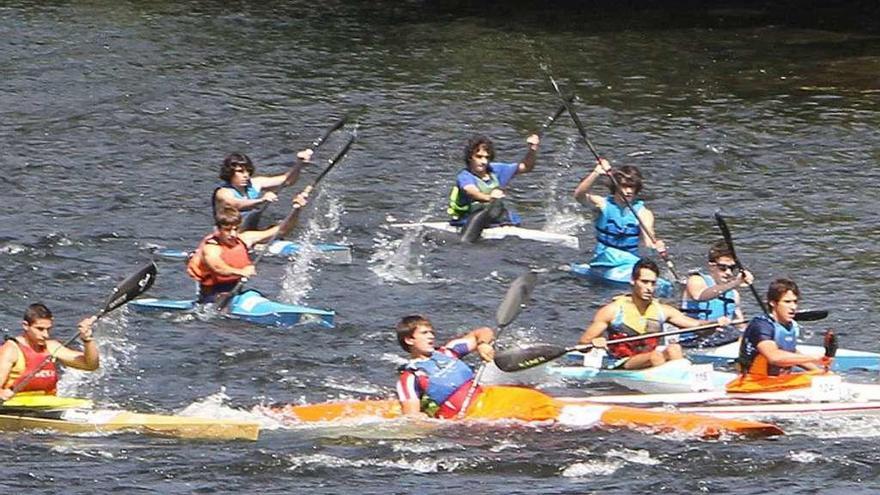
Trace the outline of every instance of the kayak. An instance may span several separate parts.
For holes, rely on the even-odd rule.
[[[611,369],[592,366],[584,363],[585,354],[572,353],[563,357],[562,365],[548,366],[546,370],[549,374],[571,380],[613,383],[642,393],[664,393],[715,390],[724,390],[727,383],[738,376],[733,373],[715,371],[710,364],[696,365],[686,359],[673,360],[656,367],[637,370]]]
[[[484,386],[480,394],[476,395],[463,418],[469,421],[503,421],[508,420],[554,422],[567,425],[584,426],[599,424],[605,426],[644,429],[654,432],[679,432],[706,437],[716,437],[723,433],[739,434],[749,436],[769,436],[783,434],[779,428],[770,424],[732,419],[718,419],[706,416],[594,403],[572,398],[553,398],[531,388],[502,386]],[[267,412],[277,419],[290,423],[343,422],[400,418],[402,414],[399,401],[391,400],[352,400],[305,405],[287,405],[268,408]]]
[[[276,240],[267,246],[259,243],[254,249],[255,252],[264,252],[265,257],[290,257],[296,255],[305,249],[312,249],[318,253],[322,259],[341,264],[350,264],[352,260],[351,246],[342,244],[316,244],[307,246],[299,243],[283,240]],[[185,261],[194,253],[190,251],[165,248],[154,248],[151,253],[156,257],[168,260],[176,260]]]
[[[634,265],[620,265],[609,267],[593,267],[588,263],[571,263],[570,265],[561,267],[562,269],[580,277],[622,288],[629,288],[631,279],[632,270]],[[672,298],[674,290],[673,285],[668,279],[658,277],[654,295],[659,298]]]
[[[68,434],[130,432],[185,439],[244,440],[256,441],[259,435],[260,423],[248,421],[154,414],[144,414],[121,410],[93,409],[91,400],[61,397],[49,395],[20,393],[0,406],[0,430],[12,431],[33,430],[44,430]]]
[[[880,371],[880,354],[871,352],[842,349],[838,349],[832,364],[832,371],[842,372],[859,369],[871,371]],[[737,358],[739,353],[739,341],[713,348],[694,348],[688,350],[688,356],[694,363],[710,363],[714,365],[725,366],[731,366]],[[821,356],[825,354],[824,346],[819,346],[799,344],[796,351],[813,356]]]
[[[523,239],[559,245],[574,249],[579,249],[579,241],[577,237],[568,235],[525,228],[509,225],[488,227],[483,230],[481,236],[482,239],[502,239],[506,237],[517,237]],[[460,233],[461,227],[452,225],[447,222],[441,221],[436,222],[406,223],[391,224],[391,227],[405,229],[420,229],[424,228],[442,231],[456,234]]]
[[[299,324],[314,323],[330,328],[334,326],[335,311],[325,310],[298,305],[281,303],[269,300],[256,290],[248,290],[234,297],[225,316],[243,320],[265,326],[291,326]],[[143,298],[130,301],[127,305],[136,311],[144,313],[153,312],[167,313],[186,312],[194,311],[199,305],[195,300],[174,300],[150,298]]]

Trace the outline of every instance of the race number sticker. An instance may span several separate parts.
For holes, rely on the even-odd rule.
[[[595,368],[597,369],[602,367],[603,362],[606,352],[604,349],[594,348],[589,352],[585,354],[584,353],[583,364],[584,367]]]
[[[695,364],[691,366],[690,373],[690,386],[692,391],[696,392],[713,390],[715,388],[712,380],[713,368],[713,364]]]
[[[841,400],[842,392],[842,377],[839,375],[826,375],[818,376],[812,376],[810,394],[811,400],[817,402],[833,402]]]

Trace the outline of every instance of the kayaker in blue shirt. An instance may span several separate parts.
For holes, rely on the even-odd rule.
[[[454,225],[462,225],[466,223],[469,216],[483,208],[491,201],[506,197],[504,190],[516,175],[533,171],[540,139],[536,133],[527,137],[528,150],[521,163],[505,163],[495,162],[495,150],[492,142],[487,136],[476,136],[469,141],[465,148],[464,159],[466,167],[459,172],[456,178],[456,183],[451,192],[447,211],[450,216],[450,223]],[[499,223],[517,225],[521,223],[519,215],[509,209]]]
[[[743,313],[740,303],[739,287],[752,284],[754,280],[753,274],[745,270],[737,272],[732,253],[724,240],[720,240],[712,244],[708,252],[708,274],[697,272],[690,273],[682,294],[681,310],[690,317],[701,319],[710,320],[725,316],[736,320],[743,319]],[[739,328],[730,327],[705,339],[698,338],[695,334],[681,334],[678,341],[685,347],[709,347],[722,345],[737,340],[744,325]]]
[[[643,177],[638,167],[627,165],[613,170],[608,161],[602,158],[590,173],[577,186],[573,195],[576,200],[586,206],[594,207],[598,214],[594,222],[597,239],[594,256],[590,264],[600,266],[614,266],[624,264],[633,264],[638,260],[640,239],[644,245],[662,254],[666,249],[665,242],[657,238],[654,232],[654,215],[638,197],[643,185]],[[616,189],[614,181],[609,182],[610,195],[606,196],[589,193],[590,189],[599,177],[612,174],[621,188]],[[627,200],[638,215],[638,219],[626,205]],[[652,236],[657,242],[652,242]],[[647,232],[642,229],[643,224]]]
[[[255,166],[249,157],[242,153],[231,153],[226,157],[219,170],[219,177],[223,182],[214,190],[212,200],[213,216],[227,208],[232,208],[237,210],[242,214],[244,230],[254,229],[259,222],[259,218],[249,219],[249,215],[257,214],[259,206],[277,201],[278,197],[274,190],[286,182],[288,186],[294,184],[299,176],[300,170],[304,164],[308,162],[312,155],[312,149],[307,149],[297,153],[297,161],[288,178],[288,173],[269,176],[254,176]]]

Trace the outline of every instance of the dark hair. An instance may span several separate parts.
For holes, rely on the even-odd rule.
[[[767,303],[776,303],[789,291],[793,292],[795,296],[800,297],[799,289],[794,281],[782,278],[773,281],[769,286],[767,292]]]
[[[236,168],[241,167],[245,168],[251,176],[254,174],[255,168],[250,158],[245,154],[236,152],[230,154],[225,158],[223,163],[220,168],[219,177],[223,181],[228,182],[230,181]]]
[[[237,209],[228,207],[222,209],[215,214],[215,227],[234,226],[241,225],[242,219],[241,213]]]
[[[22,319],[29,324],[33,324],[37,319],[53,319],[53,314],[43,303],[35,303],[28,306]]]
[[[471,158],[481,147],[485,149],[489,155],[489,160],[490,162],[494,161],[495,155],[495,150],[491,139],[483,135],[479,135],[470,139],[467,144],[464,151],[464,158],[465,166],[469,167]]]
[[[411,338],[418,327],[424,325],[433,327],[431,323],[425,316],[416,314],[403,317],[396,326],[396,333],[398,342],[405,352],[410,352],[411,345],[406,343],[405,339]]]
[[[656,262],[648,258],[641,258],[634,266],[631,276],[631,279],[634,281],[638,280],[639,274],[641,269],[647,269],[655,273],[659,277],[660,273],[660,269]]]
[[[625,165],[611,172],[615,180],[609,182],[609,188],[612,194],[616,194],[617,190],[614,183],[620,184],[621,187],[629,185],[632,186],[637,194],[642,190],[643,184],[643,177],[638,167],[630,165]]]
[[[722,240],[718,240],[711,245],[708,254],[708,261],[713,262],[722,257],[732,257],[733,253],[726,241]]]

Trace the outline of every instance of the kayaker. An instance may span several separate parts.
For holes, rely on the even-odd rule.
[[[654,292],[659,274],[659,267],[654,261],[644,258],[637,262],[633,270],[630,294],[615,297],[612,302],[599,309],[579,340],[579,344],[590,344],[597,348],[604,348],[615,361],[613,367],[627,369],[642,369],[663,365],[666,361],[684,358],[681,346],[674,343],[661,348],[658,337],[625,343],[608,345],[607,340],[646,334],[661,332],[664,324],[668,323],[680,328],[687,328],[710,324],[715,322],[694,319],[685,315],[676,308],[662,303],[654,298]],[[723,316],[716,319],[719,325],[724,326],[730,323],[730,318]]]
[[[643,177],[638,167],[627,165],[614,170],[606,159],[601,159],[590,173],[577,186],[573,195],[575,200],[584,205],[593,207],[599,212],[594,222],[597,240],[593,258],[589,263],[598,266],[615,266],[623,264],[633,264],[638,260],[640,238],[644,245],[662,254],[666,249],[665,242],[657,238],[654,232],[654,215],[638,197],[643,187]],[[617,181],[609,181],[610,195],[604,196],[589,193],[590,189],[599,177],[612,174]],[[642,229],[639,220],[644,226],[648,233]],[[620,185],[620,190],[615,186],[615,182]],[[633,209],[626,206],[627,200]],[[637,219],[632,210],[639,214]],[[657,241],[652,243],[652,236]]]
[[[248,252],[256,244],[269,240],[279,232],[280,224],[266,229],[240,232],[239,228],[242,222],[242,216],[238,210],[227,208],[215,215],[215,231],[203,238],[187,265],[187,274],[199,283],[198,302],[204,304],[214,302],[218,295],[226,293],[233,289],[242,278],[250,278],[256,273]],[[294,197],[293,203],[302,207],[306,205],[308,194],[304,192]]]
[[[534,169],[540,138],[537,134],[530,134],[527,139],[528,149],[521,163],[507,163],[495,162],[495,150],[492,142],[487,136],[476,136],[469,140],[465,148],[464,155],[465,168],[457,174],[456,183],[451,192],[447,211],[450,216],[450,225],[465,225],[469,216],[483,208],[491,201],[506,197],[504,190],[516,175],[530,172]],[[496,224],[520,225],[521,221],[520,216],[508,208],[504,216]]]
[[[708,254],[708,274],[695,271],[689,274],[682,296],[681,309],[687,316],[707,320],[713,320],[723,316],[733,319],[743,319],[743,313],[740,304],[740,295],[737,288],[754,283],[754,276],[746,270],[737,271],[732,253],[724,239],[711,244]],[[714,333],[707,338],[700,338],[695,334],[683,334],[678,337],[683,347],[713,347],[736,341],[740,336],[741,328],[729,327],[723,331]]]
[[[91,317],[81,320],[78,325],[79,336],[83,343],[83,351],[68,348],[58,341],[49,337],[54,324],[53,316],[49,308],[40,303],[30,304],[25,312],[22,323],[23,331],[21,335],[13,338],[8,337],[0,348],[0,381],[3,385],[0,389],[0,399],[7,400],[15,395],[14,388],[23,382],[18,392],[39,392],[55,395],[59,376],[55,361],[59,361],[66,366],[88,371],[95,371],[99,366],[99,353],[91,331],[95,318]],[[40,369],[29,378],[26,377],[37,369]],[[45,360],[51,355],[52,359]]]
[[[248,218],[254,215],[259,215],[259,207],[267,203],[275,202],[278,198],[274,190],[286,182],[288,186],[294,184],[298,178],[302,165],[308,162],[312,155],[312,149],[306,149],[297,153],[297,162],[290,171],[290,177],[287,173],[269,176],[254,176],[255,166],[249,157],[242,153],[230,153],[224,160],[219,171],[219,177],[223,182],[215,188],[212,198],[213,216],[226,208],[238,209],[242,214],[244,226],[249,227],[241,230],[255,230],[260,218]]]
[[[819,371],[830,368],[832,358],[821,356],[810,356],[797,352],[797,339],[800,332],[798,324],[794,319],[797,310],[800,293],[796,283],[791,280],[782,278],[771,282],[767,292],[767,299],[769,314],[757,316],[750,321],[743,334],[738,361],[744,373],[740,378],[728,385],[728,391],[742,391],[771,390],[775,388],[790,388],[809,385],[810,381],[809,375],[801,373],[790,373],[795,366],[808,371]]]

